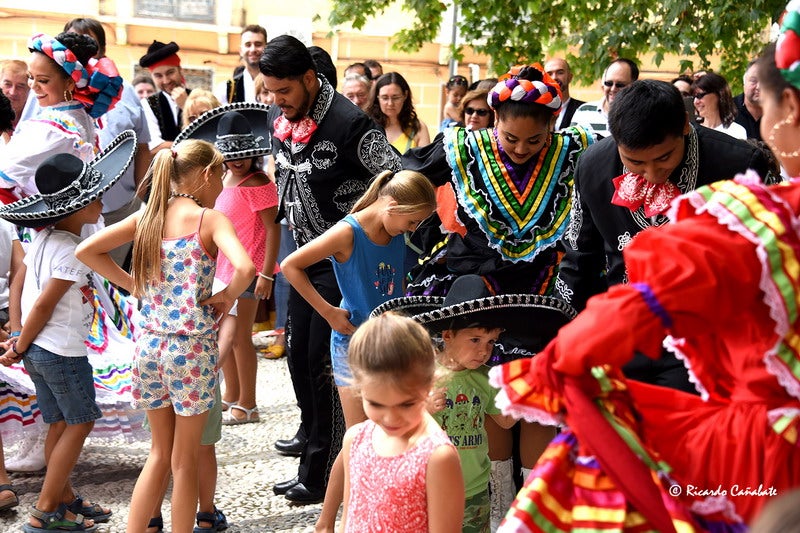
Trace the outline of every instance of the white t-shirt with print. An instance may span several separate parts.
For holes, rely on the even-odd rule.
[[[76,258],[74,253],[80,238],[72,233],[59,230],[44,230],[37,233],[29,247],[25,257],[26,273],[22,297],[22,318],[23,326],[35,303],[47,283],[52,279],[68,280],[74,282],[56,305],[49,320],[32,343],[55,354],[72,357],[87,356],[87,349],[85,343],[93,317],[93,307],[90,298],[84,295],[84,290],[88,291],[88,276],[91,270]]]

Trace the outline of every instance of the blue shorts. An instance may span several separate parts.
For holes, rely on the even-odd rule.
[[[87,356],[77,357],[69,357],[58,355],[36,345],[32,344],[25,353],[23,359],[24,365],[35,387],[38,405],[45,423],[52,424],[63,420],[70,425],[92,422],[103,416],[95,401],[93,370]]]
[[[347,387],[352,386],[353,377],[349,366],[348,355],[349,344],[351,336],[342,334],[334,330],[331,334],[330,350],[331,356],[331,363],[335,385],[339,387]]]

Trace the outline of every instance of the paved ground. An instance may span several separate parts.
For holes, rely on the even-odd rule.
[[[299,411],[296,406],[285,358],[277,360],[259,359],[258,400],[261,423],[223,427],[223,438],[217,446],[219,469],[217,505],[228,517],[230,533],[281,532],[310,532],[322,505],[294,506],[272,493],[272,485],[295,476],[297,472],[297,459],[279,455],[272,446],[276,439],[292,437],[299,421]],[[88,439],[73,476],[73,481],[77,489],[88,499],[110,507],[114,513],[109,523],[99,525],[98,533],[124,533],[132,489],[147,454],[149,444],[145,442],[129,443],[122,440],[112,441]],[[27,518],[27,511],[34,502],[44,476],[40,474],[12,474],[12,482],[19,492],[21,503],[15,510],[0,514],[0,532],[21,531],[21,526]],[[169,531],[169,501],[164,503],[165,530]]]

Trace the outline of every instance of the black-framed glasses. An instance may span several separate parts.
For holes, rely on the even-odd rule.
[[[463,76],[459,75],[455,75],[450,78],[447,83],[447,87],[460,86],[468,87],[469,83],[468,80]]]
[[[470,115],[475,114],[480,117],[484,117],[488,115],[490,111],[489,109],[478,109],[471,107],[466,107],[464,111],[465,115]]]
[[[604,86],[609,87],[607,88],[616,87],[617,89],[621,89],[627,86],[629,84],[607,80],[603,82]]]
[[[694,98],[702,100],[705,96],[709,94],[708,92],[698,92],[693,95]]]

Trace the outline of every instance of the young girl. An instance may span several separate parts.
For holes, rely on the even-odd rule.
[[[434,354],[428,332],[412,319],[392,313],[386,313],[364,323],[355,333],[351,342],[349,359],[353,375],[353,385],[359,390],[368,420],[350,428],[345,435],[342,451],[345,470],[345,495],[342,528],[344,532],[383,531],[406,532],[461,532],[464,502],[463,481],[457,453],[447,436],[426,411],[426,400],[432,388],[434,376]]]
[[[110,510],[84,500],[75,493],[69,479],[71,472],[79,457],[86,437],[102,414],[96,403],[92,369],[87,356],[86,340],[93,313],[91,302],[85,295],[90,292],[90,268],[75,258],[74,252],[84,225],[97,223],[102,207],[100,198],[119,178],[132,160],[136,139],[131,131],[122,134],[92,161],[85,163],[72,154],[58,154],[45,159],[35,172],[35,185],[41,193],[0,208],[0,217],[23,227],[40,228],[30,245],[19,275],[24,277],[21,294],[15,290],[16,306],[20,305],[22,326],[3,346],[0,363],[6,366],[22,360],[34,386],[43,421],[48,425],[45,447],[47,470],[39,496],[23,529],[27,533],[38,533],[54,529],[81,531],[93,529],[93,522],[107,521],[111,515]]]
[[[223,178],[224,187],[214,207],[231,219],[238,237],[259,270],[245,292],[239,297],[236,315],[227,316],[224,321],[234,321],[233,357],[226,358],[222,366],[224,381],[223,405],[228,409],[223,416],[223,424],[229,425],[256,422],[260,421],[256,399],[257,356],[252,340],[252,330],[259,302],[270,297],[273,285],[280,238],[280,226],[275,221],[277,217],[277,188],[263,170],[263,157],[271,151],[266,128],[268,107],[262,104],[239,103],[223,106],[203,115],[175,140],[186,138],[213,140],[217,149],[222,153],[227,170]],[[224,284],[229,284],[234,267],[223,254],[218,260],[216,277]]]
[[[347,350],[350,337],[358,325],[365,321],[373,309],[388,300],[402,295],[404,273],[402,269],[405,251],[404,232],[413,230],[435,210],[435,192],[429,180],[420,173],[408,171],[393,172],[385,171],[374,178],[365,194],[356,202],[349,215],[316,239],[292,253],[281,263],[281,269],[289,282],[332,327],[331,344],[332,363],[335,383],[338,387],[347,427],[365,419],[360,399],[350,391],[351,376],[347,360]],[[342,301],[339,307],[329,304],[312,285],[303,269],[329,257],[333,259],[334,270],[342,295]]]
[[[469,82],[464,76],[458,75],[454,75],[448,81],[445,86],[446,100],[443,112],[444,117],[440,126],[440,131],[452,125],[457,125],[464,124],[462,113],[460,111],[462,99],[468,91]]]
[[[217,318],[229,310],[237,296],[246,288],[255,274],[255,269],[246,251],[237,239],[233,226],[223,214],[205,207],[213,204],[222,189],[222,155],[208,142],[189,140],[157,153],[150,170],[152,187],[146,210],[135,214],[87,239],[75,253],[80,259],[111,282],[131,291],[142,301],[144,322],[134,358],[134,404],[146,410],[152,433],[151,451],[133,491],[127,532],[143,532],[160,497],[162,483],[171,468],[174,480],[172,494],[172,530],[177,533],[191,533],[198,501],[198,458],[203,428],[214,401],[214,390],[217,386]],[[235,268],[231,282],[224,290],[211,295],[217,251],[224,253]],[[134,241],[132,275],[127,274],[112,261],[106,252],[130,240]]]

